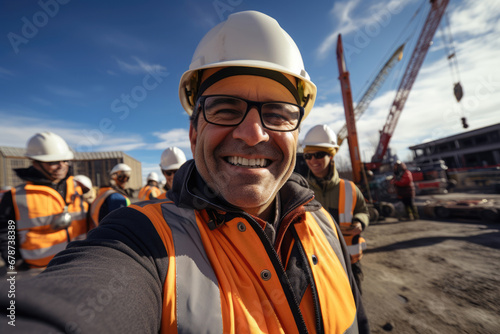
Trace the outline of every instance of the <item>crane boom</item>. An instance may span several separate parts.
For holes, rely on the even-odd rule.
[[[402,44],[393,54],[390,58],[384,65],[364,94],[354,109],[354,115],[356,122],[366,110],[373,99],[389,74],[397,62],[401,60],[403,51],[405,44]],[[347,137],[347,124],[344,124],[342,128],[338,131],[337,136],[337,144],[340,146]]]
[[[362,164],[360,154],[353,106],[352,97],[352,93],[350,84],[349,73],[347,70],[344,55],[341,34],[339,34],[337,44],[337,60],[339,72],[339,77],[343,100],[348,136],[349,151],[351,160],[353,177],[353,181],[358,184],[362,181]]]
[[[370,168],[375,169],[381,164],[388,147],[389,142],[392,136],[406,101],[430,46],[433,37],[437,29],[447,7],[449,0],[430,0],[431,4],[431,8],[429,12],[418,39],[395,97],[385,124],[382,130],[377,148],[371,162]]]

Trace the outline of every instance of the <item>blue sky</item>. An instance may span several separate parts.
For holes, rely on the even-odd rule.
[[[159,172],[160,153],[168,146],[178,146],[191,158],[188,137],[188,118],[178,99],[179,78],[188,67],[195,48],[206,32],[233,12],[255,9],[274,17],[296,42],[301,50],[306,68],[318,89],[318,99],[309,118],[303,123],[300,140],[308,129],[319,123],[327,123],[337,132],[345,122],[339,84],[335,52],[337,34],[342,32],[355,103],[360,98],[366,86],[399,43],[398,36],[407,36],[404,28],[411,22],[422,22],[429,7],[428,0],[280,1],[221,0],[209,1],[194,0],[180,1],[110,1],[42,0],[38,1],[2,1],[0,11],[0,145],[22,147],[34,133],[48,130],[60,134],[77,151],[122,150],[142,163],[144,176],[151,171]],[[470,125],[469,130],[500,122],[500,3],[495,0],[451,0],[447,11],[458,57],[460,77],[466,95],[460,104],[455,101],[452,92],[453,80],[438,32],[410,95],[391,142],[391,147],[404,161],[409,158],[408,146],[462,132],[460,117],[466,115]],[[383,127],[407,59],[413,46],[408,45],[402,63],[397,65],[366,113],[357,124],[362,157],[366,161],[370,159],[378,142],[378,131]],[[348,163],[347,145],[343,145],[336,160],[340,166]],[[420,6],[422,15],[411,19]]]

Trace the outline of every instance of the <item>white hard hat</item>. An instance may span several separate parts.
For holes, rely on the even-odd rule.
[[[26,153],[25,155],[31,159],[44,162],[71,160],[75,159],[73,153],[65,141],[61,137],[54,133],[50,132],[43,132],[36,134],[28,140]]]
[[[91,179],[84,175],[76,175],[75,177],[74,175],[74,180],[78,182],[82,185],[88,189],[92,189],[92,184]]]
[[[183,151],[176,147],[169,147],[162,152],[160,166],[162,170],[175,170],[180,168],[180,166],[186,162],[186,157]]]
[[[150,173],[149,173],[147,177],[147,181],[154,181],[159,182],[159,178],[157,173],[156,172],[152,172]]]
[[[304,119],[312,109],[316,96],[317,90],[305,69],[300,52],[294,41],[280,26],[276,20],[262,13],[255,11],[244,11],[230,15],[226,21],[220,23],[209,31],[200,42],[194,53],[189,69],[181,76],[179,91],[181,104],[189,115],[192,114],[199,84],[199,70],[220,67],[241,67],[265,69],[291,75],[298,79],[299,102],[305,109]]]
[[[110,175],[112,175],[118,172],[122,171],[126,172],[130,172],[133,170],[127,164],[123,163],[118,163],[120,164],[115,165],[110,172]]]
[[[303,147],[310,146],[325,147],[330,148],[338,148],[337,142],[337,138],[334,132],[331,128],[326,125],[316,125],[308,131],[303,141]]]

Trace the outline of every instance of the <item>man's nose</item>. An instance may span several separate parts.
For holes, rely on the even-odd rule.
[[[233,131],[233,136],[234,138],[243,140],[246,144],[250,146],[254,146],[262,142],[268,141],[269,139],[268,129],[264,128],[258,111],[256,107],[253,107],[248,113],[242,123],[237,126]]]

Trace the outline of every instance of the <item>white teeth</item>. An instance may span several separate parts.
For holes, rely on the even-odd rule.
[[[231,156],[227,158],[227,161],[231,164],[239,166],[243,166],[247,167],[256,168],[266,167],[268,164],[266,160],[267,159],[249,159],[241,157],[239,157]]]

